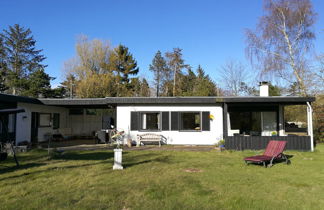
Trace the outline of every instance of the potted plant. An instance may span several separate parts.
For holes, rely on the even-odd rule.
[[[226,149],[225,148],[225,141],[226,140],[222,139],[218,142],[218,147],[222,150]]]

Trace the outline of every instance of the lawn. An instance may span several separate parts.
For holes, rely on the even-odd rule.
[[[219,152],[215,150],[209,151],[125,151],[124,156],[124,171],[112,171],[113,155],[112,150],[82,151],[76,151],[66,152],[49,160],[46,151],[35,150],[18,156],[21,164],[19,169],[15,168],[12,159],[0,163],[0,209],[278,209],[324,209],[324,145],[318,145],[315,152],[305,152],[287,151],[286,153],[293,156],[291,165],[277,164],[270,168],[252,165],[246,166],[241,159],[246,156],[256,154],[254,151],[234,152],[229,151]],[[187,172],[186,169],[195,169],[194,172]]]

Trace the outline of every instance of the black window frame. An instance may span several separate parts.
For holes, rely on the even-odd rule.
[[[200,111],[180,111],[179,114],[179,131],[182,132],[201,132],[202,130],[202,112]],[[199,118],[200,122],[199,121],[200,126],[198,127],[201,129],[183,129],[183,118],[182,114],[184,113],[192,113],[199,114]]]
[[[139,124],[138,131],[143,132],[148,132],[146,131],[155,132],[160,132],[162,129],[162,112],[160,111],[142,111],[138,112],[139,114],[139,118],[138,120]],[[151,114],[149,113],[154,113],[159,114],[158,129],[143,129],[142,127],[143,121],[142,121],[143,119],[142,118],[143,114]]]

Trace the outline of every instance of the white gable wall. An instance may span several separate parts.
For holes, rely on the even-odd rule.
[[[117,129],[121,129],[125,130],[126,134],[126,138],[130,136],[132,140],[136,140],[137,134],[152,133],[160,134],[167,138],[167,144],[184,145],[212,145],[216,143],[223,138],[223,110],[221,106],[177,106],[172,105],[168,106],[117,106]],[[186,111],[200,111],[198,112],[208,111],[214,116],[214,120],[210,120],[210,131],[160,131],[156,132],[146,131],[130,131],[130,124],[131,112],[135,111],[139,112],[152,111],[179,111],[177,112]]]
[[[16,143],[23,142],[21,141],[26,141],[30,142],[31,140],[31,124],[32,112],[47,113],[59,113],[60,115],[60,127],[63,128],[67,126],[68,122],[68,109],[60,107],[49,106],[43,105],[24,103],[18,103],[16,107],[25,109],[25,112],[17,114],[16,123]],[[51,127],[42,127],[38,128],[38,141],[44,141],[44,135],[47,133],[53,133],[52,124]]]

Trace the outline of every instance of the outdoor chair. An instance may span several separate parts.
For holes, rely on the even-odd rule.
[[[290,164],[290,160],[288,160],[287,156],[284,154],[283,153],[284,150],[287,142],[285,141],[280,141],[270,140],[268,144],[265,151],[264,151],[263,155],[258,155],[244,158],[244,160],[246,163],[247,164],[252,163],[263,164],[264,167],[270,167],[272,166],[274,161],[279,160],[283,160],[287,163],[285,164]]]

